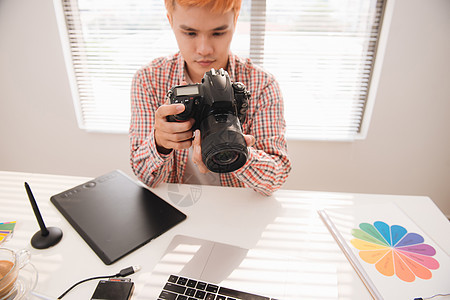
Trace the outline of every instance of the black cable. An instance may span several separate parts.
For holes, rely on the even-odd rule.
[[[422,297],[414,298],[414,300],[426,300],[441,296],[449,296],[450,294],[450,293],[446,293],[448,294],[436,294],[432,296],[428,297]]]
[[[74,288],[80,284],[91,280],[100,279],[113,278],[118,276],[114,275],[111,275],[109,276],[99,276],[85,279],[78,282],[73,285],[57,298],[58,300],[62,298]]]
[[[133,266],[123,269],[118,273],[113,275],[102,276],[98,276],[85,279],[78,282],[73,285],[57,298],[58,300],[61,299],[74,288],[80,284],[89,281],[98,279],[102,279],[118,277],[125,277],[134,273],[140,270],[140,266]]]

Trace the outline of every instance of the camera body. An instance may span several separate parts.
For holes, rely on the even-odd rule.
[[[192,84],[172,87],[169,91],[167,95],[171,104],[181,103],[185,105],[185,110],[180,114],[168,116],[168,120],[172,122],[179,121],[185,121],[191,118],[195,120],[192,130],[200,129],[201,135],[202,159],[205,164],[210,171],[218,173],[225,173],[235,171],[244,165],[248,157],[248,153],[247,146],[242,131],[242,124],[245,120],[247,111],[250,94],[246,89],[245,85],[239,82],[232,83],[227,72],[222,69],[217,70],[213,69],[206,72],[200,84]]]

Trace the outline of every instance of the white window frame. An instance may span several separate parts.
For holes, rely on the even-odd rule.
[[[382,18],[382,24],[378,40],[376,51],[375,62],[374,60],[372,71],[369,89],[366,100],[364,113],[359,132],[354,136],[354,140],[363,140],[367,138],[377,95],[378,88],[382,70],[387,43],[391,23],[395,0],[386,0],[386,1]]]

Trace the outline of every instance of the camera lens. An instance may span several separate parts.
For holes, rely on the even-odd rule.
[[[240,124],[238,118],[231,114],[212,114],[202,121],[200,125],[201,136],[202,158],[205,164],[210,171],[218,173],[225,173],[232,172],[240,168],[246,163],[248,155],[248,149],[244,137],[240,128]]]
[[[239,158],[239,153],[236,151],[232,151],[226,150],[221,152],[220,152],[213,156],[212,158],[215,164],[225,165],[233,163]]]

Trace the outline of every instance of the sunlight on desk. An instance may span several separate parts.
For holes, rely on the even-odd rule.
[[[189,186],[173,184],[163,184],[150,190],[188,215],[188,219],[112,265],[106,266],[50,202],[51,196],[90,180],[92,178],[9,172],[0,172],[0,222],[17,221],[13,237],[2,245],[13,250],[28,249],[31,253],[31,261],[37,268],[39,275],[36,291],[55,298],[64,290],[81,279],[99,275],[113,274],[129,265],[141,265],[142,270],[131,277],[136,286],[133,300],[155,300],[151,293],[159,293],[169,273],[183,274],[188,271],[195,271],[214,279],[223,285],[231,288],[251,290],[258,294],[270,293],[284,299],[369,299],[370,295],[317,213],[319,209],[352,208],[358,204],[395,203],[445,251],[450,251],[450,242],[447,238],[450,226],[448,221],[429,198],[421,196],[403,196],[280,190],[270,197],[264,197],[249,189],[205,186]],[[39,229],[24,187],[24,181],[29,183],[40,208],[46,225],[59,227],[64,231],[60,244],[45,250],[31,248],[30,239]],[[228,266],[220,272],[212,272],[209,268],[198,270],[198,254],[210,248],[200,243],[184,243],[172,244],[179,235],[212,243],[229,245],[208,259]],[[93,282],[79,287],[64,298],[68,300],[89,299],[97,283]],[[355,222],[355,216],[350,213],[340,216],[336,221],[339,226],[347,227]]]
[[[271,252],[255,249],[250,250],[229,245],[183,236],[176,236],[168,248],[167,252],[153,270],[150,280],[140,294],[140,299],[156,299],[170,274],[176,274],[217,284],[225,287],[261,295],[265,295],[280,299],[293,300],[303,296],[309,299],[334,299],[338,298],[337,289],[336,268],[332,265],[315,261],[299,259],[296,257],[280,256]]]

